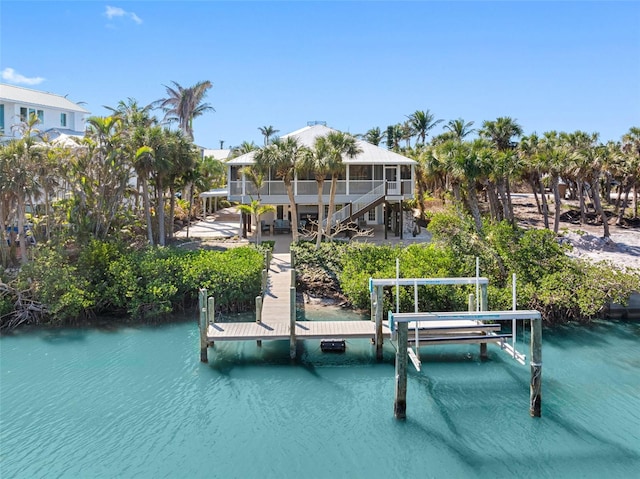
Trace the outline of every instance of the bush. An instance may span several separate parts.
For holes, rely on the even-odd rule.
[[[52,320],[66,322],[100,313],[125,313],[135,319],[164,314],[196,303],[198,288],[207,288],[216,299],[217,309],[225,311],[237,311],[252,308],[261,286],[261,272],[264,266],[264,255],[254,247],[234,248],[224,252],[210,251],[186,251],[175,248],[147,247],[141,250],[131,250],[115,243],[92,241],[78,255],[77,259],[60,248],[42,247],[38,249],[35,260],[23,268],[18,278],[20,289],[32,289],[33,299],[43,304]]]

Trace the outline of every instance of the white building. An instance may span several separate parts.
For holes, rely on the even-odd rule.
[[[36,114],[41,122],[37,127],[41,133],[47,133],[52,139],[62,135],[84,136],[86,116],[90,114],[88,110],[62,96],[46,92],[34,90],[7,84],[0,84],[0,141],[6,141],[20,135],[14,127],[27,119],[32,114]]]
[[[338,180],[335,200],[338,208],[331,222],[357,221],[369,225],[387,225],[401,235],[401,213],[404,201],[414,199],[415,175],[416,161],[389,150],[371,144],[359,139],[357,145],[361,152],[353,158],[343,157],[345,168]],[[273,216],[277,219],[291,219],[288,196],[283,181],[275,176],[275,172],[269,172],[259,193],[243,172],[243,168],[253,164],[255,152],[250,152],[227,161],[229,200],[247,204],[259,196],[262,203],[276,206],[277,211],[274,215],[265,214],[266,221],[270,221]],[[305,173],[297,171],[293,183],[293,187],[299,224],[312,220],[317,219],[317,183],[312,172]],[[295,137],[301,145],[312,147],[316,138],[337,131],[321,124],[314,124],[283,136],[280,138]],[[330,181],[325,181],[323,188],[323,199],[326,211],[328,207]]]

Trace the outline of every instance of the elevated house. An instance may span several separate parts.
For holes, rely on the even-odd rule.
[[[415,174],[415,161],[392,151],[371,144],[362,140],[357,140],[357,145],[362,152],[353,158],[343,157],[345,167],[337,182],[336,203],[336,212],[331,220],[332,224],[352,222],[361,226],[386,225],[398,236],[402,236],[402,202],[414,198]],[[284,182],[269,172],[259,193],[243,172],[243,168],[254,163],[255,152],[250,152],[227,161],[229,200],[248,204],[259,197],[262,203],[276,206],[276,212],[269,216],[265,215],[265,221],[269,222],[275,219],[291,220],[289,201]],[[317,220],[317,183],[311,171],[307,173],[298,171],[293,182],[293,187],[299,224],[304,225],[310,221]],[[321,124],[314,124],[285,135],[280,138],[295,137],[303,146],[312,147],[316,138],[327,135],[335,130]],[[325,209],[328,209],[330,181],[325,181],[323,188]]]
[[[31,114],[35,114],[39,120],[38,129],[41,133],[45,133],[52,139],[68,136],[83,136],[85,129],[85,119],[90,112],[81,106],[62,96],[46,92],[5,84],[0,84],[0,139],[4,142],[20,135],[14,127],[27,120]]]

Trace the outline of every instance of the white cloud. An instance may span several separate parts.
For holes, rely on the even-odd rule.
[[[12,68],[7,67],[2,71],[1,75],[3,79],[12,83],[20,84],[33,85],[37,85],[43,82],[46,79],[42,77],[26,77],[18,73]]]
[[[143,22],[141,18],[137,16],[137,14],[133,12],[129,12],[119,7],[115,7],[107,5],[104,15],[109,19],[112,19],[116,17],[127,17],[134,21],[136,24],[140,24]]]

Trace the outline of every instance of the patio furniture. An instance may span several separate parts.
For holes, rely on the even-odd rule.
[[[274,220],[273,228],[274,234],[279,233],[291,233],[291,228],[290,221],[288,220],[281,219],[278,219]]]

